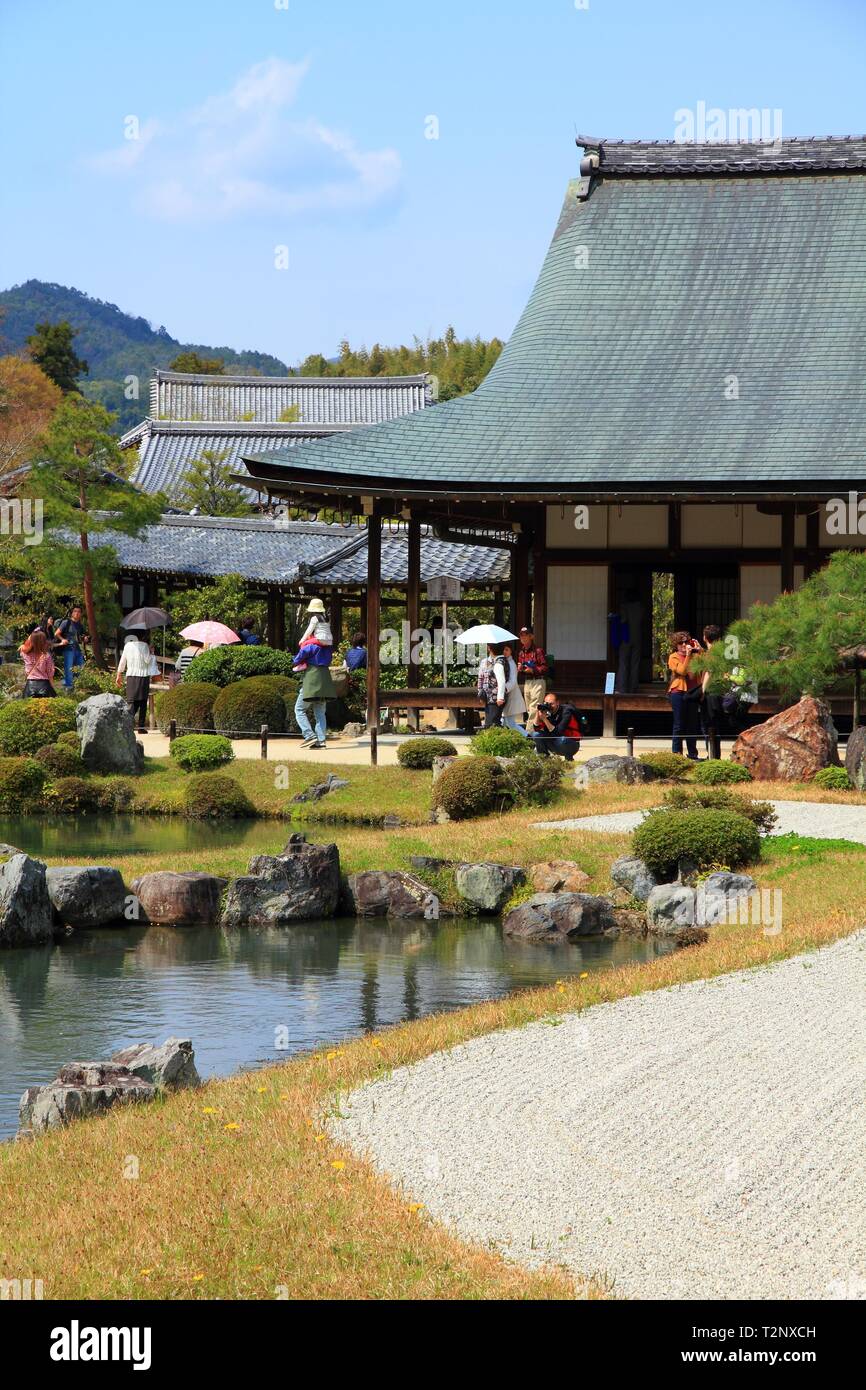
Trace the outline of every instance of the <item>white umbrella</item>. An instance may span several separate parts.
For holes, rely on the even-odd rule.
[[[454,638],[455,642],[464,644],[477,645],[489,644],[494,645],[518,640],[517,636],[506,629],[491,623],[477,625],[461,633]]]

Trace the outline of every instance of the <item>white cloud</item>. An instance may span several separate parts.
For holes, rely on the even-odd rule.
[[[244,71],[228,92],[218,94],[173,120],[142,121],[138,140],[125,140],[120,148],[104,152],[89,161],[101,173],[134,177],[134,202],[139,211],[152,218],[170,221],[211,221],[258,213],[281,214],[371,206],[389,197],[399,185],[401,168],[398,153],[389,148],[373,151],[359,149],[353,138],[314,119],[292,120],[288,110],[296,101],[310,61],[294,64],[272,57]]]

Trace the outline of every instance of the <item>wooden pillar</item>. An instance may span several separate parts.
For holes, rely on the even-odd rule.
[[[518,634],[521,626],[527,625],[529,620],[529,542],[525,536],[520,535],[511,553],[510,598],[510,622],[512,631]]]
[[[367,580],[366,603],[366,626],[368,661],[367,666],[367,727],[371,730],[378,730],[379,718],[380,630],[381,564],[382,523],[380,515],[367,516]]]
[[[417,688],[420,680],[419,663],[412,660],[413,632],[420,627],[420,540],[420,521],[412,517],[408,524],[407,583],[407,618],[409,629],[410,657],[407,669],[407,683],[409,688]]]
[[[790,593],[794,588],[794,552],[796,515],[794,503],[786,503],[783,508],[781,520],[781,591]]]
[[[498,587],[495,592],[494,597],[494,615],[493,620],[496,625],[500,626],[504,626],[504,598],[502,588]]]
[[[267,627],[267,643],[273,648],[277,648],[276,632],[277,634],[277,595],[275,590],[269,589],[267,592],[267,615],[266,619]]]
[[[286,645],[285,616],[285,594],[281,589],[274,592],[275,631],[273,644],[277,649],[284,650]]]
[[[804,569],[804,576],[806,580],[821,567],[820,540],[820,512],[816,510],[806,516],[806,530],[807,554]]]
[[[343,606],[342,595],[335,592],[329,598],[330,620],[335,648],[339,645],[342,639],[343,617]]]
[[[543,552],[538,551],[534,552],[534,582],[532,622],[537,644],[546,651],[546,608],[547,586],[547,560]]]

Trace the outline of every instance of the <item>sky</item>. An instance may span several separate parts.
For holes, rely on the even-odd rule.
[[[554,228],[567,182],[579,172],[575,135],[672,139],[683,130],[683,110],[758,108],[787,136],[866,133],[866,0],[446,0],[414,5],[402,0],[66,0],[0,0],[0,128],[5,134],[0,220],[0,289],[33,277],[75,287],[167,328],[179,340],[271,352],[292,366],[312,351],[333,355],[344,336],[353,346],[405,342],[454,326],[459,335],[508,336],[525,304]]]

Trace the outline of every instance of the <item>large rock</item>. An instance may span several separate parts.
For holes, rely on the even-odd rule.
[[[32,946],[51,942],[54,932],[54,919],[46,878],[46,869],[43,863],[11,847],[6,847],[14,850],[8,858],[0,856],[0,947]]]
[[[429,887],[406,871],[364,871],[348,876],[345,897],[347,910],[359,916],[381,916],[402,919],[438,920],[440,913],[439,898]]]
[[[311,785],[291,798],[292,803],[316,802],[332,792],[349,785],[349,781],[329,772],[325,780]]]
[[[61,866],[48,868],[46,875],[49,897],[57,917],[66,925],[79,928],[98,927],[114,923],[123,923],[126,900],[125,885],[118,869],[107,866]]]
[[[88,771],[105,774],[137,774],[142,771],[144,754],[142,745],[136,741],[132,713],[122,697],[106,692],[86,699],[76,707],[76,725],[82,759]]]
[[[500,912],[513,893],[514,889],[526,880],[523,868],[495,863],[479,862],[459,865],[455,871],[455,888],[459,897],[482,912],[494,914]]]
[[[441,776],[457,759],[457,755],[444,755],[435,757],[432,762],[432,778],[434,785]]]
[[[132,890],[138,899],[141,919],[151,923],[167,926],[179,926],[209,924],[218,919],[222,895],[228,880],[208,873],[196,871],[179,872],[158,871],[141,876],[132,883]]]
[[[64,1125],[73,1120],[106,1110],[120,1103],[151,1100],[157,1093],[156,1087],[150,1082],[132,1073],[126,1066],[110,1062],[76,1062],[61,1067],[58,1077],[46,1086],[28,1088],[22,1097],[19,1108],[19,1132],[36,1133]]]
[[[756,881],[750,875],[724,870],[711,874],[698,884],[695,909],[695,924],[704,927],[738,921],[743,910],[743,900],[749,901],[754,893],[758,892]]]
[[[650,933],[662,936],[676,936],[682,927],[694,927],[696,920],[696,890],[688,885],[678,883],[660,884],[653,888],[647,899],[647,923]]]
[[[599,935],[617,928],[613,905],[608,899],[581,893],[538,893],[508,912],[503,920],[503,934],[535,942],[561,943],[573,938]]]
[[[852,731],[847,743],[845,765],[849,778],[854,786],[861,791],[866,790],[866,725],[861,725]]]
[[[536,892],[548,893],[565,892],[581,892],[590,881],[590,877],[575,861],[561,860],[538,862],[529,868],[529,881]]]
[[[756,780],[810,781],[823,766],[839,765],[837,732],[827,705],[811,696],[805,696],[797,703],[764,722],[743,732],[736,741],[731,756],[734,761],[746,767]]]
[[[610,870],[610,876],[613,882],[625,890],[635,899],[645,902],[658,883],[656,876],[640,858],[629,856],[621,856],[614,861]]]
[[[337,908],[340,892],[340,872],[339,853],[336,844],[307,844],[302,835],[292,835],[281,854],[255,856],[250,862],[247,875],[230,881],[221,920],[226,927],[277,926],[333,916]]]
[[[160,1045],[138,1044],[121,1050],[112,1056],[111,1062],[125,1067],[134,1075],[161,1089],[175,1089],[199,1086],[201,1082],[195,1064],[195,1058],[191,1040],[187,1039],[169,1038]]]
[[[645,782],[651,779],[652,771],[635,758],[624,755],[602,754],[591,758],[579,765],[576,771],[576,781],[578,785],[588,782],[614,782],[632,784]]]

